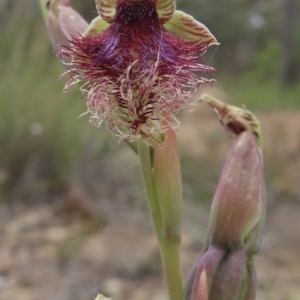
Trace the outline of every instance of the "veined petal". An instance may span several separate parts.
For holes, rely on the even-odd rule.
[[[109,23],[112,23],[114,17],[116,12],[116,0],[95,0],[96,4],[97,10],[102,19]]]
[[[60,26],[62,31],[68,40],[70,40],[75,37],[75,38],[78,37],[85,32],[88,27],[88,23],[84,20],[82,16],[78,13],[71,7],[66,5],[58,5],[58,13]]]
[[[174,0],[158,0],[157,3],[157,11],[161,22],[164,23],[168,22],[172,17],[174,13],[176,4]]]
[[[209,45],[215,44],[217,45],[219,44],[216,39],[205,25],[197,21],[191,16],[181,11],[176,10],[172,17],[168,22],[163,25],[167,31],[180,38],[184,40],[200,43],[206,43]]]
[[[87,29],[84,33],[83,36],[85,37],[90,36],[94,36],[98,34],[107,29],[110,25],[109,23],[108,23],[99,16],[93,20]]]

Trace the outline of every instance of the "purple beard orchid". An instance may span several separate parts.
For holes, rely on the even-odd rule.
[[[64,90],[77,83],[81,83],[81,92],[86,94],[87,112],[90,116],[90,122],[99,127],[104,121],[113,133],[124,139],[131,141],[141,140],[150,145],[155,145],[162,142],[167,131],[178,127],[178,122],[175,116],[178,111],[185,107],[193,106],[192,98],[199,86],[203,83],[213,84],[214,80],[199,76],[199,72],[214,72],[213,68],[200,63],[202,56],[210,45],[218,44],[215,38],[206,27],[184,12],[175,10],[175,0],[95,0],[99,16],[82,32],[84,21],[69,5],[68,0],[49,0],[48,9],[56,2],[58,11],[58,17],[60,28],[66,38],[66,43],[55,47],[61,58],[68,66],[69,77]],[[78,24],[78,31],[74,30]]]

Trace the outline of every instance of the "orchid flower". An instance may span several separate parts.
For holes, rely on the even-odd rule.
[[[99,16],[95,18],[84,32],[80,32],[82,26],[74,33],[77,23],[84,24],[77,16],[67,19],[67,10],[71,10],[67,0],[51,0],[58,3],[58,11],[61,28],[68,41],[58,53],[64,62],[71,62],[67,72],[70,76],[65,87],[65,91],[73,84],[80,82],[82,92],[86,94],[87,112],[90,116],[90,122],[99,127],[103,121],[108,124],[109,129],[123,139],[131,141],[143,140],[147,145],[156,145],[164,140],[165,134],[169,129],[176,129],[179,124],[175,116],[180,109],[192,105],[192,98],[198,87],[204,82],[213,84],[214,80],[199,76],[199,72],[213,72],[214,69],[200,63],[201,57],[209,46],[217,43],[216,39],[205,26],[186,13],[175,9],[175,0],[96,0],[96,5]]]

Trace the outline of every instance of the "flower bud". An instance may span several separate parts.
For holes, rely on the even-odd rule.
[[[201,279],[201,274],[205,271],[207,290],[209,291],[215,275],[220,263],[224,257],[226,253],[226,251],[218,247],[210,246],[199,258],[194,267],[185,285],[185,289],[184,298],[186,300],[198,300],[197,298],[199,295],[199,287],[202,286]]]
[[[202,100],[210,105],[218,114],[223,125],[231,132],[237,136],[229,153],[224,167],[221,176],[212,205],[208,233],[207,248],[198,260],[185,288],[185,300],[198,300],[198,296],[205,297],[209,300],[254,300],[256,293],[256,276],[251,256],[258,250],[264,218],[266,202],[263,169],[263,161],[261,149],[261,133],[258,120],[251,112],[224,104],[220,101],[204,94]],[[208,298],[204,293],[207,286]]]
[[[245,298],[246,294],[251,295],[248,291],[252,290],[256,291],[256,286],[251,286],[252,282],[248,280],[249,273],[248,262],[248,256],[246,250],[241,248],[236,250],[230,251],[222,261],[216,273],[210,292],[209,296],[209,300],[253,300],[256,298]]]
[[[200,257],[185,287],[185,300],[251,300],[255,300],[256,290],[256,278],[251,256],[246,249],[241,248],[228,251],[223,250],[223,249],[210,246]]]
[[[229,250],[245,247],[252,252],[256,252],[260,238],[260,233],[264,216],[265,198],[262,155],[251,132],[245,131],[238,136],[230,151],[222,173],[212,205],[208,234],[208,243]]]
[[[41,7],[47,28],[48,34],[54,49],[57,53],[61,49],[61,45],[69,45],[69,40],[73,37],[78,37],[85,32],[88,27],[88,23],[71,7],[68,0],[40,0]]]

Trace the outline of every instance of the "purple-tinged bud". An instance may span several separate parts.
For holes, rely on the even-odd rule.
[[[255,292],[252,298],[246,298],[246,294],[250,295],[249,291],[256,291],[256,284],[254,285],[251,284],[252,282],[248,280],[249,274],[250,276],[249,267],[248,256],[246,250],[241,248],[236,250],[230,251],[222,261],[216,273],[210,292],[209,296],[209,300],[255,300]]]
[[[53,46],[54,50],[58,53],[61,48],[61,45],[69,45],[69,41],[73,38],[77,38],[85,32],[88,27],[88,23],[71,7],[68,0],[41,0],[40,2],[49,37]]]
[[[208,300],[254,300],[256,293],[256,277],[251,255],[258,251],[265,212],[266,200],[263,171],[263,159],[261,149],[262,142],[259,122],[251,112],[225,104],[205,94],[201,99],[210,105],[218,114],[223,125],[237,137],[230,151],[222,173],[212,205],[208,232],[207,249],[200,257],[186,285],[185,294],[185,300],[198,300],[197,295],[202,293],[201,273],[205,272],[208,294]],[[208,257],[213,257],[213,264],[207,265]]]
[[[256,293],[256,276],[251,256],[245,248],[241,248],[227,251],[223,249],[210,246],[199,258],[190,277],[185,286],[185,300],[198,300],[202,299],[213,300],[254,300]]]
[[[206,281],[208,293],[211,286],[216,272],[222,260],[226,256],[226,251],[218,247],[210,246],[199,258],[194,266],[190,275],[186,282],[185,287],[184,300],[197,300],[200,281],[202,272],[205,270]]]
[[[254,136],[251,132],[245,131],[238,136],[230,151],[222,173],[212,205],[208,234],[208,243],[228,250],[242,247],[246,247],[251,252],[255,252],[258,246],[262,222],[264,217],[265,203],[265,197],[262,154],[256,143]]]

